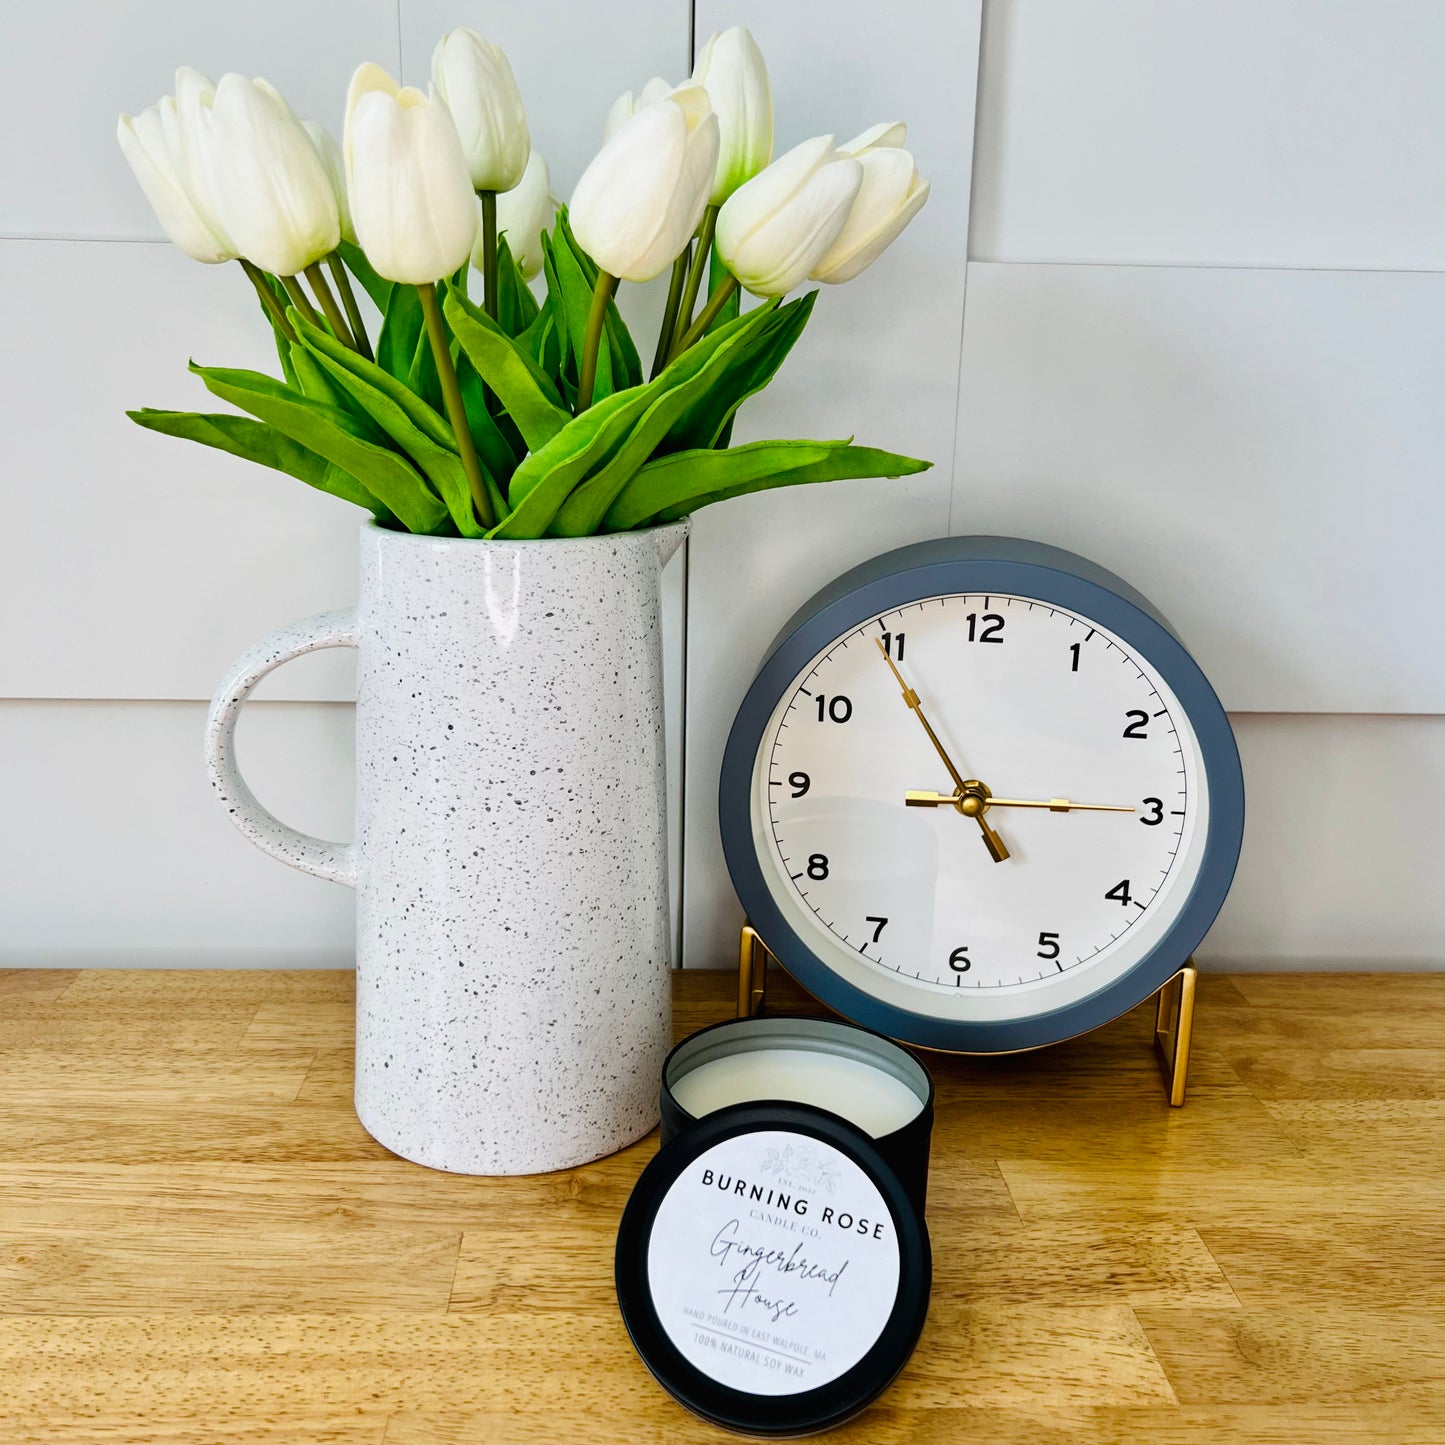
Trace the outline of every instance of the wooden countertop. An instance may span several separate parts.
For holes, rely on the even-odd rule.
[[[145,1442],[431,1445],[492,1442],[679,1444],[730,1439],[687,1414],[652,1381],[624,1335],[610,1281],[617,1218],[656,1137],[598,1164],[556,1175],[492,1181],[437,1174],[391,1156],[364,1133],[351,1110],[352,976],[338,972],[0,972],[0,1439],[7,1445]],[[939,1087],[929,1211],[936,1263],[932,1310],[919,1348],[892,1390],[836,1438],[872,1442],[1266,1442],[1270,1445],[1418,1445],[1445,1440],[1445,976],[1204,976],[1187,1106],[1165,1105],[1144,1012],[1044,1054],[992,1061],[933,1059]],[[733,975],[678,975],[678,1032],[728,1016]]]

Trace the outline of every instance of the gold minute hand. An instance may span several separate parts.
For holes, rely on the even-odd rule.
[[[984,804],[985,809],[999,806],[1041,809],[1057,812],[1082,811],[1107,811],[1133,813],[1137,809],[1131,806],[1090,804],[1077,802],[1064,798],[1053,798],[1046,800],[1023,800],[1003,798],[990,795]],[[924,790],[911,790],[905,793],[906,806],[923,807],[954,806],[958,802],[959,794],[946,795]]]
[[[968,790],[968,784],[951,759],[923,713],[917,693],[908,685],[880,638],[874,638],[880,652],[902,690],[904,702],[916,716],[955,784],[957,797],[962,797]],[[995,862],[1005,861],[1010,855],[1007,847],[979,810],[974,815],[981,829],[986,847]]]

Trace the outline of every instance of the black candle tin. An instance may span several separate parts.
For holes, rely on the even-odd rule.
[[[767,1438],[792,1438],[824,1432],[855,1416],[883,1392],[907,1362],[922,1332],[931,1290],[932,1260],[925,1215],[934,1084],[922,1062],[892,1041],[841,1021],[800,1016],[733,1020],[699,1031],[675,1047],[663,1065],[661,1148],[640,1177],[624,1212],[616,1245],[615,1278],[622,1318],[637,1351],[656,1379],[685,1407],[724,1429]],[[696,1067],[729,1055],[771,1049],[827,1053],[871,1066],[904,1085],[920,1105],[906,1125],[876,1138],[839,1113],[791,1099],[738,1102],[695,1117],[678,1101],[673,1087]]]
[[[911,1051],[876,1033],[838,1020],[805,1016],[734,1019],[699,1030],[675,1046],[664,1062],[660,1095],[661,1141],[664,1146],[699,1121],[677,1101],[672,1088],[681,1077],[700,1065],[730,1054],[759,1050],[782,1049],[828,1053],[865,1063],[903,1083],[921,1102],[919,1113],[899,1129],[872,1140],[873,1146],[899,1177],[922,1217],[926,1202],[934,1092],[932,1077],[925,1065]]]
[[[768,1438],[792,1438],[825,1432],[858,1414],[884,1391],[907,1362],[922,1332],[931,1290],[931,1250],[922,1212],[870,1137],[837,1115],[810,1106],[768,1102],[721,1107],[678,1135],[645,1168],[623,1214],[616,1247],[615,1278],[621,1316],[638,1353],[658,1382],[686,1408],[726,1430]]]

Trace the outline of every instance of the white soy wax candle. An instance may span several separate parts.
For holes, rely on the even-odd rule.
[[[672,1094],[677,1103],[696,1119],[733,1104],[766,1100],[780,1100],[814,1106],[842,1116],[875,1139],[891,1134],[916,1118],[926,1103],[909,1084],[868,1062],[840,1054],[793,1047],[753,1048],[720,1056],[702,1062],[672,1082]]]

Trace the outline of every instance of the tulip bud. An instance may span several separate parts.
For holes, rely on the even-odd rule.
[[[862,183],[842,230],[811,272],[811,278],[822,283],[837,284],[849,281],[866,269],[897,237],[926,202],[931,185],[920,177],[911,154],[899,148],[865,149],[858,159],[863,171]]]
[[[345,177],[345,168],[340,146],[327,129],[317,121],[303,121],[303,126],[325,168],[337,201],[341,238],[354,244],[356,240],[350,209]]]
[[[419,286],[452,274],[469,260],[477,228],[477,207],[467,160],[448,107],[433,88],[430,94],[398,85],[379,65],[363,64],[351,80],[342,150],[356,236],[372,267],[385,279]]]
[[[185,174],[184,155],[180,144],[178,111],[174,97],[167,96],[134,118],[121,115],[116,133],[123,153],[169,239],[189,257],[209,265],[235,259],[236,252],[228,236],[220,234],[209,225],[193,199]]]
[[[772,100],[768,72],[761,52],[749,30],[736,26],[710,38],[696,64],[692,79],[707,90],[712,108],[718,117],[720,135],[719,156],[709,203],[720,206],[744,183],[760,172],[772,159],[774,137]]]
[[[538,151],[532,150],[521,181],[517,186],[497,197],[497,230],[499,236],[504,236],[513,257],[524,278],[529,281],[541,272],[543,265],[541,235],[551,221],[556,205],[551,195],[548,167]],[[485,270],[480,236],[473,250],[472,263],[478,270]]]
[[[330,179],[312,141],[281,95],[265,81],[228,73],[217,85],[206,153],[216,206],[241,255],[262,269],[283,276],[294,276],[335,250],[340,237],[338,204]]]
[[[520,183],[532,147],[524,109],[509,62],[503,51],[469,28],[459,28],[441,37],[432,56],[432,81],[435,91],[450,108],[468,164],[473,190],[505,193]]]
[[[180,169],[193,204],[207,227],[220,237],[228,237],[229,233],[221,218],[213,187],[213,173],[210,154],[214,115],[215,87],[207,77],[190,67],[180,67],[175,75],[177,128],[176,147]],[[233,253],[240,248],[230,246]]]
[[[715,241],[724,263],[744,287],[759,296],[781,295],[802,283],[841,232],[862,181],[862,163],[836,152],[832,135],[813,138],[794,148],[738,189],[719,211]]]
[[[631,91],[624,92],[613,104],[604,123],[603,140],[604,145],[629,118],[639,109],[671,95],[674,89],[670,83],[660,77],[652,77],[636,97]]]
[[[907,124],[902,122],[887,122],[874,125],[838,148],[842,153],[858,158],[868,151],[881,148],[901,148],[907,139]]]
[[[718,147],[718,124],[701,87],[687,83],[661,99],[640,109],[620,126],[587,168],[574,191],[568,216],[578,242],[604,272],[631,281],[648,281],[670,265],[691,238],[700,221],[712,186]]]

